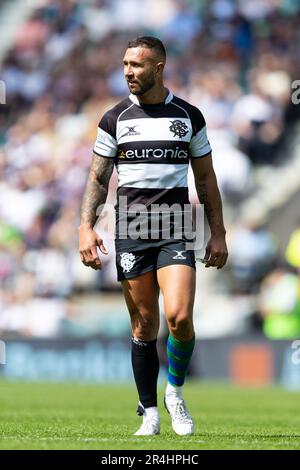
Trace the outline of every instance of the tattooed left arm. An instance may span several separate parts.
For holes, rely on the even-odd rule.
[[[225,238],[226,231],[224,226],[221,196],[218,187],[215,173],[213,167],[211,154],[202,158],[191,158],[191,164],[194,175],[196,189],[200,203],[204,204],[204,208],[210,228],[211,236],[206,248],[205,260],[207,260],[206,267],[215,266],[219,269],[225,265],[227,260],[228,254]]]

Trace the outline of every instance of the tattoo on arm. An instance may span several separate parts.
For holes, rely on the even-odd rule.
[[[222,202],[219,190],[216,185],[213,192],[213,196],[209,196],[207,182],[205,181],[200,181],[197,186],[197,190],[200,203],[204,205],[204,209],[210,229],[212,233],[225,233],[225,231],[223,219]]]
[[[81,224],[91,224],[93,227],[98,217],[97,210],[98,206],[105,203],[107,195],[109,182],[114,166],[114,159],[107,158],[95,155],[93,155],[92,163],[85,190],[83,197],[81,209]]]
[[[215,213],[213,208],[209,200],[207,193],[206,183],[204,182],[200,182],[198,188],[198,195],[200,203],[204,205],[205,214],[206,214],[209,225],[212,227],[216,221]]]

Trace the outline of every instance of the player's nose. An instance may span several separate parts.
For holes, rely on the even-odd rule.
[[[133,78],[134,75],[132,69],[128,67],[129,68],[125,68],[124,70],[124,74],[126,78],[126,79],[130,79]]]

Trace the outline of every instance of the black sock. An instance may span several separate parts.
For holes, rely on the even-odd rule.
[[[140,401],[145,408],[150,407],[157,406],[157,382],[159,371],[159,361],[156,346],[157,340],[149,341],[143,341],[138,339],[132,338],[132,367]]]

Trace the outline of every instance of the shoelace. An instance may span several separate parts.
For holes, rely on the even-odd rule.
[[[186,407],[184,400],[180,400],[175,403],[177,404],[171,405],[173,409],[174,407],[175,409],[175,413],[174,414],[176,418],[177,421],[187,423],[192,423],[192,419]]]

